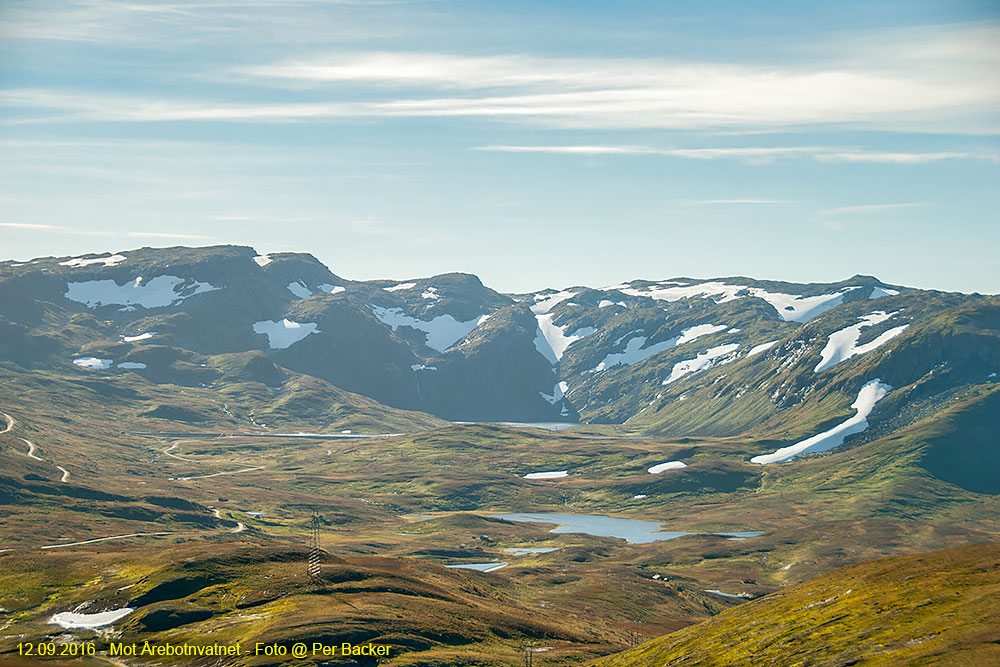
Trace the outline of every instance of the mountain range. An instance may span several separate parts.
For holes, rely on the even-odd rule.
[[[265,394],[285,404],[273,425],[305,423],[318,431],[343,425],[342,414],[292,407],[306,387],[366,397],[390,409],[425,413],[443,420],[621,424],[638,433],[725,437],[752,431],[775,441],[802,440],[855,418],[844,430],[847,437],[868,427],[868,437],[903,428],[973,391],[991,394],[1000,373],[1000,301],[995,297],[911,289],[862,275],[829,284],[797,284],[741,278],[641,280],[600,288],[578,286],[507,295],[486,287],[473,275],[453,273],[404,281],[350,281],[336,275],[308,253],[260,254],[248,247],[220,246],[204,248],[164,248],[0,264],[0,359],[26,369],[57,369],[72,376],[108,378],[132,373],[151,383]],[[161,416],[183,420],[184,413],[164,405]],[[836,435],[812,450],[843,440]]]
[[[14,634],[0,635],[0,656],[14,656],[17,637],[54,638],[57,615],[131,609],[116,631],[137,641],[216,636],[242,642],[349,637],[392,644],[398,665],[516,665],[537,646],[551,664],[579,664],[628,648],[638,638],[666,637],[609,659],[608,664],[665,664],[701,641],[726,656],[755,608],[801,629],[788,656],[823,653],[809,633],[814,616],[781,605],[814,599],[858,573],[872,571],[871,585],[902,606],[919,607],[919,586],[892,598],[894,564],[939,588],[927,564],[994,567],[995,549],[942,555],[814,578],[869,559],[996,541],[1000,492],[1000,297],[911,288],[857,275],[840,282],[800,284],[743,277],[640,279],[605,287],[563,286],[520,294],[501,293],[462,272],[404,280],[354,281],[338,276],[308,253],[260,253],[246,246],[141,249],[0,264],[0,603]],[[650,523],[651,541],[594,528],[577,532],[509,518],[520,512],[547,512],[565,524],[570,514]],[[990,639],[929,624],[943,638],[901,655],[938,655],[960,645],[990,656]],[[310,539],[325,549],[315,581],[304,577]],[[997,577],[992,571],[957,592],[966,601]],[[106,630],[76,629],[74,637],[110,640]],[[864,634],[885,620],[880,615],[851,630]],[[889,639],[905,649],[911,637],[896,632]],[[837,655],[851,661],[860,653],[842,645]],[[758,631],[783,637],[781,623]],[[281,664],[262,657],[246,664]]]

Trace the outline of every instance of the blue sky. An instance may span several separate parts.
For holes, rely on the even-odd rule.
[[[0,257],[14,259],[168,245],[248,244],[264,252],[302,249],[348,279],[405,278],[459,270],[473,272],[497,290],[520,291],[583,284],[602,286],[636,278],[746,276],[797,281],[834,281],[862,272],[904,286],[1000,293],[1000,4],[993,2],[514,2],[246,0],[242,2],[57,2],[6,0],[0,8]]]

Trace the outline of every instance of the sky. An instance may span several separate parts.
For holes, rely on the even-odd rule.
[[[179,1],[3,0],[0,4],[0,259],[21,260],[152,246],[242,244],[266,252],[309,251],[344,279],[412,278],[459,270],[474,273],[495,290],[520,292],[577,285],[603,286],[640,278],[744,276],[801,282],[839,281],[860,273],[907,286],[982,293],[1000,293],[1000,2],[963,0],[808,3],[793,1],[589,1],[307,0]]]

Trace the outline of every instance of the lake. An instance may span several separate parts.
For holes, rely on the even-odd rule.
[[[525,522],[538,522],[559,524],[550,532],[555,533],[582,533],[596,536],[613,537],[623,539],[630,543],[642,544],[673,539],[690,534],[686,532],[657,532],[664,525],[660,522],[594,515],[550,513],[511,513],[493,515],[494,517],[510,521]]]
[[[496,518],[520,522],[537,522],[558,524],[550,533],[581,533],[595,536],[612,537],[623,539],[629,543],[642,544],[670,540],[693,534],[704,534],[717,535],[731,539],[743,539],[760,536],[762,532],[732,532],[700,533],[661,531],[662,522],[613,517],[599,515],[548,513],[508,513],[491,515]]]

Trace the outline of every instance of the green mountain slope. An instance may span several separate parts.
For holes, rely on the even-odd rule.
[[[838,665],[1000,665],[1000,545],[991,543],[910,556],[886,558],[839,569],[805,583],[725,611],[703,623],[692,626],[595,663],[595,667],[631,667],[761,665],[777,667],[799,665],[829,666]]]

